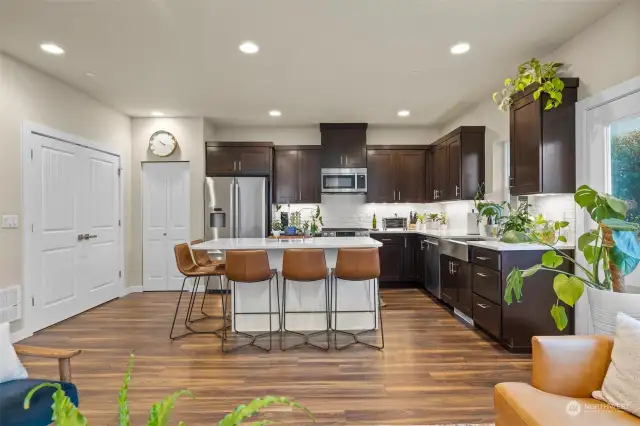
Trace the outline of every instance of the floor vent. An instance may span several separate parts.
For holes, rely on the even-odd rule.
[[[0,323],[5,322],[11,322],[21,318],[21,288],[18,286],[12,286],[4,289],[0,289]]]

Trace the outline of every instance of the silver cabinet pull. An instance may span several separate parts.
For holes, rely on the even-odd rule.
[[[483,309],[485,309],[489,308],[489,306],[485,304],[482,304],[478,303],[477,306]]]
[[[485,277],[489,276],[487,274],[478,272],[477,275],[481,277]]]
[[[401,199],[401,193],[399,189],[398,191],[398,201],[402,200]]]
[[[406,249],[407,245],[407,238],[405,235],[404,240],[404,246]]]
[[[393,192],[393,200],[396,201],[396,194],[394,189]]]
[[[236,171],[237,167],[237,161],[234,160],[233,167],[233,171]]]
[[[485,261],[485,260],[489,260],[490,258],[488,257],[478,256],[477,259]]]
[[[384,242],[385,241],[389,242],[393,240],[389,238],[383,238],[380,240]]]
[[[238,161],[239,169],[240,172],[242,169],[242,162],[240,161]]]
[[[345,165],[348,165],[348,157],[349,156],[345,155]]]
[[[301,189],[299,189],[299,199],[297,200],[302,201]]]
[[[455,188],[456,192],[456,196],[459,196],[460,194],[460,189],[458,185],[456,185]]]

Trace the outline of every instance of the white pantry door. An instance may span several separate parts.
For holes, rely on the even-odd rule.
[[[121,291],[119,224],[119,157],[31,132],[27,144],[30,158],[25,171],[25,206],[32,224],[24,224],[31,230],[25,262],[33,311],[33,332],[42,329],[119,296]]]
[[[629,202],[630,207],[626,219],[640,224],[640,78],[627,82],[580,102],[577,109],[578,136],[577,145],[577,185],[587,184],[599,192],[606,192]],[[588,304],[583,301],[577,308],[576,317],[576,332],[588,332]],[[595,224],[586,212],[578,212],[576,227],[578,237],[587,231],[595,228]],[[640,267],[626,278],[625,283],[640,293]]]
[[[142,165],[143,202],[143,285],[145,291],[157,291],[180,290],[184,276],[177,270],[174,252],[174,245],[181,243],[188,242],[189,234],[190,206],[190,185],[189,162],[149,162]]]

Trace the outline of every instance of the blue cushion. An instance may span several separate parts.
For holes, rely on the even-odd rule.
[[[51,424],[52,411],[51,406],[53,402],[52,396],[56,388],[51,387],[42,388],[31,397],[30,409],[25,410],[23,404],[25,397],[32,388],[44,382],[59,383],[65,393],[77,407],[79,403],[78,393],[76,386],[71,383],[36,379],[23,379],[0,383],[0,425],[5,426],[45,426]]]

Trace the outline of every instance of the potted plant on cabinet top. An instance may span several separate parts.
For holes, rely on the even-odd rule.
[[[564,83],[557,75],[558,69],[564,65],[562,63],[550,62],[542,65],[538,59],[534,58],[529,61],[522,63],[518,68],[518,74],[513,78],[507,78],[504,82],[504,88],[499,92],[493,93],[493,99],[501,111],[508,111],[513,103],[512,96],[518,92],[522,92],[529,86],[533,84],[539,84],[538,88],[533,93],[534,100],[538,100],[542,93],[548,95],[547,101],[545,105],[545,110],[556,108],[562,103]]]
[[[587,211],[597,226],[579,237],[577,247],[586,261],[586,265],[532,235],[514,231],[506,232],[502,241],[513,243],[534,242],[548,246],[551,250],[544,253],[539,264],[524,270],[515,268],[509,273],[505,290],[504,299],[507,304],[512,304],[514,295],[518,302],[523,296],[523,279],[543,270],[554,271],[565,261],[573,262],[580,275],[568,273],[559,273],[554,277],[553,286],[557,299],[550,312],[559,330],[563,330],[569,323],[565,308],[559,301],[573,307],[583,294],[586,285],[592,314],[591,318],[595,333],[614,334],[617,313],[622,312],[640,320],[640,294],[625,293],[624,277],[634,271],[640,261],[640,244],[638,240],[639,224],[625,221],[628,208],[627,203],[608,194],[598,193],[588,186],[584,185],[577,189],[574,198],[577,204]]]

